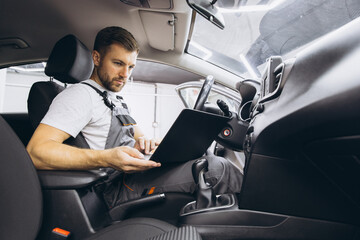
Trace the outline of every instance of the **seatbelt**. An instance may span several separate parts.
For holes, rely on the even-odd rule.
[[[85,84],[89,86],[95,90],[103,99],[104,102],[106,106],[110,108],[112,110],[113,110],[115,106],[116,105],[112,103],[112,102],[108,96],[108,95],[107,91],[105,91],[101,92],[100,90],[88,83],[82,82],[80,83]]]
[[[106,106],[110,108],[111,111],[113,111],[116,106],[115,105],[110,99],[107,91],[101,91],[97,88],[90,84],[85,82],[81,82],[81,83],[89,86],[95,90],[103,99],[104,102]],[[136,122],[129,114],[123,115],[121,115],[117,114],[116,116],[120,121],[123,126],[133,125],[137,123]],[[123,108],[127,110],[128,113],[128,108],[126,103],[123,102],[123,98],[121,96],[117,96],[116,94],[116,98],[121,102]]]

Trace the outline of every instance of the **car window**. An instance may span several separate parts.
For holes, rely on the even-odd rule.
[[[229,106],[229,110],[234,112],[238,111],[241,101],[239,94],[225,87],[221,87],[214,85],[211,90],[206,102],[217,106],[217,100],[222,100]],[[180,97],[187,108],[194,108],[194,106],[201,88],[202,86],[202,82],[192,82],[188,83],[182,84],[176,88]]]
[[[33,83],[40,81],[46,81],[50,79],[44,73],[44,69],[45,63],[36,63],[34,64],[29,64],[20,66],[16,66],[3,69],[1,69],[0,80],[0,89],[1,93],[0,98],[0,113],[27,113],[27,100],[30,89]]]
[[[120,93],[123,96],[129,107],[132,115],[146,136],[161,139],[166,133],[180,112],[184,107],[175,90],[176,85],[173,84],[136,82],[134,79],[131,79]],[[51,79],[44,74],[44,67],[46,63],[36,63],[2,69],[0,71],[0,113],[27,113],[27,100],[30,89],[33,83],[40,81],[48,81]],[[64,84],[53,79],[62,86]]]

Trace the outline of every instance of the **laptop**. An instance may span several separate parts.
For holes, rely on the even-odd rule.
[[[163,164],[183,162],[199,158],[204,155],[204,154],[215,138],[225,126],[229,119],[229,118],[211,113],[190,109],[184,109],[179,115],[153,154],[145,156],[145,159],[150,159]]]

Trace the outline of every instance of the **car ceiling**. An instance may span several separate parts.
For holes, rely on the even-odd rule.
[[[200,66],[199,71],[195,73],[191,68],[194,62],[189,62],[183,57],[190,26],[191,12],[185,0],[153,1],[156,6],[165,6],[172,5],[171,9],[160,9],[140,8],[125,4],[119,0],[79,0],[75,1],[65,0],[55,0],[51,1],[43,0],[28,1],[24,0],[15,1],[9,0],[2,0],[0,4],[0,66],[4,67],[24,63],[46,61],[56,41],[68,34],[75,34],[91,50],[97,31],[107,26],[121,26],[131,31],[139,43],[141,49],[136,69],[133,74],[134,80],[177,84],[188,81],[198,80],[208,72],[202,71]],[[154,47],[154,43],[161,47],[172,36],[148,36],[153,30],[157,30],[157,23],[155,18],[149,17],[155,21],[151,24],[143,24],[144,20],[141,15],[144,11],[148,14],[173,14],[176,18],[176,33],[174,37],[174,50],[165,51]],[[195,65],[200,65],[199,60],[195,60]],[[142,60],[149,60],[152,62],[140,61]],[[162,64],[157,63],[166,63],[170,66]],[[151,37],[153,44],[149,41]]]

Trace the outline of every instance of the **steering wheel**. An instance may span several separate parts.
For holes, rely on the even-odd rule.
[[[205,103],[208,97],[212,86],[214,82],[214,78],[212,75],[208,75],[206,78],[202,87],[195,103],[194,108],[196,110],[203,110],[204,106]]]

